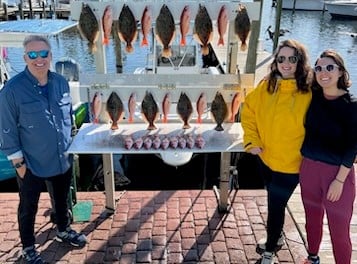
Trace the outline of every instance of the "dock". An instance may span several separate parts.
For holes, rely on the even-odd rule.
[[[88,221],[72,223],[72,228],[85,234],[89,242],[84,248],[80,249],[60,244],[54,240],[56,230],[50,220],[50,198],[46,192],[41,195],[35,227],[36,237],[36,245],[41,252],[42,259],[49,263],[195,263],[244,264],[257,263],[260,257],[255,251],[256,243],[266,235],[267,203],[266,190],[238,190],[232,191],[229,195],[230,206],[228,212],[222,213],[217,210],[217,200],[213,190],[142,191],[128,190],[117,190],[115,194],[117,201],[115,214],[108,214],[105,208],[105,194],[101,192],[77,192],[78,201],[91,201],[94,206]],[[304,212],[298,187],[290,199],[286,213],[284,232],[286,243],[274,259],[277,264],[300,264],[306,256],[304,222]],[[19,263],[21,256],[21,246],[18,230],[17,219],[18,193],[0,193],[0,263]],[[320,252],[321,263],[328,264],[334,263],[327,225],[325,220],[323,239]],[[352,264],[357,264],[357,211],[355,210],[351,223],[352,243],[353,247]]]
[[[49,18],[68,19],[71,13],[69,5],[60,5],[56,7],[51,5],[44,7],[38,6],[30,7],[32,8],[26,7],[8,7],[4,5],[0,7],[0,21],[14,20],[21,19],[44,18]]]

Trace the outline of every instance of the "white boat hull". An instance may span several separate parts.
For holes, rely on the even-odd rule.
[[[325,1],[325,4],[328,11],[330,15],[334,18],[356,19],[357,19],[357,1]]]
[[[324,10],[324,2],[320,0],[295,0],[295,10],[305,10],[316,11],[320,11]],[[287,9],[291,10],[294,9],[294,0],[283,0],[282,3],[282,9]]]

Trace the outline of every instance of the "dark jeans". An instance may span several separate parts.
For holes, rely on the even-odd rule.
[[[17,180],[19,188],[20,203],[18,209],[18,219],[20,235],[23,248],[31,246],[35,244],[34,228],[35,220],[38,208],[39,197],[44,186],[44,182],[47,181],[46,184],[51,187],[54,203],[54,208],[56,213],[57,229],[61,232],[65,230],[69,222],[68,207],[68,198],[72,174],[72,169],[69,169],[66,173],[47,178],[42,178],[34,175],[28,168],[23,179],[17,176]]]
[[[299,174],[293,174],[278,172],[273,171],[267,166],[259,159],[260,168],[263,176],[268,194],[268,209],[267,230],[267,234],[266,251],[273,252],[276,246],[278,240],[283,229],[285,218],[285,211],[288,201],[295,189],[299,182]]]

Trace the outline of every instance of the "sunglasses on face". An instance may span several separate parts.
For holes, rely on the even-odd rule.
[[[330,65],[320,66],[319,65],[314,67],[314,71],[317,73],[324,71],[331,72],[332,72],[339,68],[340,67],[336,64],[328,64]]]
[[[288,59],[289,63],[293,64],[297,63],[298,59],[298,57],[296,56],[288,56],[290,57],[282,56],[278,56],[276,60],[279,64],[280,64],[286,61],[286,59]]]
[[[34,60],[38,58],[39,57],[43,58],[47,58],[49,54],[49,50],[41,50],[39,51],[32,51],[26,52],[26,55],[30,58],[28,59]]]

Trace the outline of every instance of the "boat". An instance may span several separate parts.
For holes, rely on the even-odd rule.
[[[296,10],[321,11],[325,10],[325,5],[323,1],[321,0],[282,0],[282,9],[292,10]]]
[[[337,19],[357,19],[357,1],[343,1],[338,0],[334,1],[325,1],[325,5],[328,12],[331,16],[332,18]]]
[[[67,20],[53,19],[32,19],[28,20],[20,20],[0,22],[0,90],[2,89],[7,80],[11,78],[11,68],[7,56],[7,48],[12,47],[22,47],[22,44],[25,37],[31,34],[37,34],[49,36],[56,35],[77,25],[77,22]],[[62,72],[71,64],[75,64],[76,63],[68,58],[64,58],[56,62],[56,68],[61,65],[65,67],[59,67],[56,71],[64,75],[68,79],[71,89],[71,95],[74,99],[73,110],[74,110],[75,122],[76,127],[80,127],[83,122],[84,122],[88,112],[88,104],[80,102],[78,96],[78,91],[79,87],[78,80],[66,72]],[[1,151],[0,154],[0,182],[8,179],[15,178],[16,174],[15,170],[12,166],[11,163]]]

